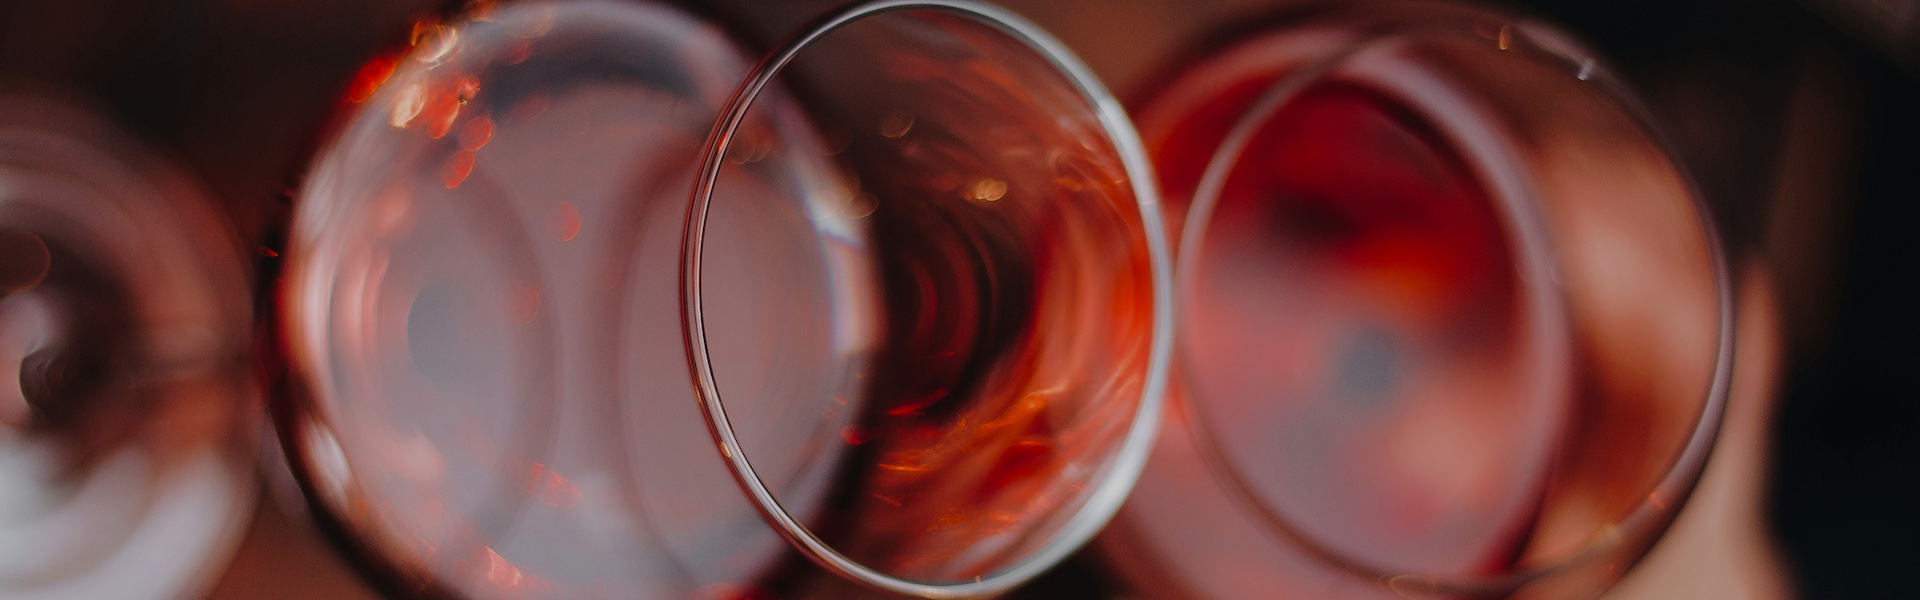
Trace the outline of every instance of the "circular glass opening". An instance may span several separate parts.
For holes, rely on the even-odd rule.
[[[1187,422],[1159,451],[1125,519],[1130,536],[1203,593],[1232,598],[1242,590],[1373,586],[1377,593],[1502,594],[1525,588],[1603,588],[1658,535],[1696,478],[1720,416],[1731,355],[1727,284],[1716,240],[1696,192],[1632,100],[1588,54],[1552,31],[1530,23],[1433,4],[1404,3],[1369,12],[1333,9],[1244,41],[1191,67],[1145,106],[1141,123],[1172,204],[1186,208],[1179,253],[1182,334],[1175,389]]]
[[[475,598],[570,597],[729,597],[777,569],[787,546],[739,491],[700,424],[679,329],[679,245],[699,151],[728,95],[750,68],[722,31],[676,10],[642,2],[511,2],[448,24],[422,23],[409,50],[368,64],[349,97],[348,118],[306,177],[294,218],[282,308],[293,381],[281,426],[315,506],[342,529],[349,547],[394,594],[443,593]],[[818,502],[837,448],[809,448],[784,429],[744,433],[790,459],[767,467],[799,505]],[[771,203],[728,214],[727,240],[751,248],[812,238],[813,222]],[[737,332],[747,344],[808,334],[811,323],[753,323]],[[762,197],[800,197],[779,168],[749,175]],[[814,275],[753,266],[738,272],[744,280],[780,282]],[[742,372],[812,369],[743,357]]]
[[[1104,525],[1135,479],[1157,423],[1170,320],[1167,255],[1151,179],[1130,127],[1116,105],[1064,49],[1022,19],[968,2],[881,2],[833,14],[777,51],[741,90],[708,148],[688,231],[684,283],[689,343],[704,408],[733,470],[762,509],[815,563],[869,585],[900,593],[946,597],[1002,592],[1059,561]],[[768,471],[796,459],[758,431],[789,431],[839,455],[824,504],[791,493]],[[814,233],[788,244],[771,235],[741,235],[738,215],[770,203],[813,219]],[[781,198],[758,192],[767,164],[820,164],[826,169],[784,168],[805,197]],[[771,323],[802,333],[786,341],[742,337],[739,330],[767,331]],[[807,116],[815,133],[797,136],[781,126],[789,113]],[[756,268],[810,283],[793,288],[752,274]],[[790,366],[786,372],[746,369],[757,361]],[[745,246],[722,237],[759,240]]]

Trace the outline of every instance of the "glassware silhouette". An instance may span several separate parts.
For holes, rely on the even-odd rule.
[[[1352,595],[1571,596],[1603,590],[1651,544],[1687,497],[1717,430],[1731,364],[1731,292],[1712,224],[1686,175],[1631,94],[1591,53],[1541,23],[1437,3],[1401,2],[1333,7],[1302,13],[1217,51],[1166,83],[1137,115],[1172,208],[1182,214],[1178,257],[1182,314],[1173,403],[1180,407],[1107,547],[1152,594],[1234,598],[1276,590]]]
[[[77,103],[41,94],[9,91],[0,95],[0,595],[27,600],[70,598],[171,598],[204,592],[239,540],[255,495],[250,431],[255,390],[246,358],[251,346],[250,261],[219,210],[189,177]]]
[[[1109,518],[1137,474],[1157,422],[1170,328],[1170,270],[1144,154],[1118,107],[1058,45],[1015,16],[971,2],[880,2],[836,12],[754,70],[721,29],[657,4],[580,0],[474,5],[457,20],[421,22],[408,49],[366,66],[298,193],[276,305],[285,370],[275,393],[277,424],[293,470],[329,535],[389,594],[501,598],[593,595],[726,597],[791,591],[795,548],[830,571],[887,591],[946,598],[1006,590],[1062,558]],[[1100,327],[1031,332],[1028,323],[1050,318]],[[1046,100],[1033,106],[988,104],[1016,91]]]
[[[687,239],[684,288],[688,338],[703,407],[731,468],[761,509],[806,556],[826,568],[883,590],[935,598],[1000,593],[1054,565],[1103,527],[1137,476],[1157,423],[1171,314],[1155,192],[1137,141],[1117,103],[1060,43],[1014,15],[976,2],[872,2],[836,13],[794,37],[758,68],[730,105],[703,164]],[[760,124],[797,106],[810,107],[838,176],[810,210],[846,217],[821,231],[844,245],[844,301],[829,309],[847,394],[795,398],[826,415],[856,414],[839,432],[860,458],[840,476],[852,491],[813,523],[761,475],[752,458],[778,454],[734,435],[735,427],[771,418],[728,407],[737,380],[708,356],[723,346],[706,339],[713,327],[742,320],[716,317],[712,278],[730,271],[708,263],[710,211],[725,206],[742,180],[738,167],[774,155],[807,155]]]

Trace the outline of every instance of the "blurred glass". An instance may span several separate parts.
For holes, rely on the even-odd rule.
[[[278,297],[286,367],[277,420],[294,470],[324,527],[389,595],[488,598],[804,595],[823,582],[799,576],[781,533],[830,571],[887,590],[936,596],[1002,591],[1050,566],[1092,536],[1132,485],[1156,424],[1169,340],[1167,251],[1137,140],[1114,102],[1057,45],[1014,17],[970,3],[869,4],[797,39],[776,69],[753,71],[722,32],[674,9],[650,4],[581,0],[475,5],[457,21],[420,23],[407,50],[365,66],[299,193]],[[731,114],[726,136],[708,139],[719,116]],[[719,427],[701,429],[702,407]]]
[[[1606,588],[1657,537],[1692,488],[1719,422],[1731,360],[1729,291],[1717,241],[1693,187],[1632,98],[1592,54],[1540,23],[1440,4],[1406,2],[1333,7],[1306,13],[1214,52],[1168,81],[1138,114],[1170,204],[1185,214],[1179,239],[1182,313],[1174,402],[1180,407],[1109,543],[1130,578],[1154,596],[1236,598],[1285,592],[1360,597],[1449,595],[1582,596]]]
[[[9,92],[0,96],[0,597],[24,599],[171,598],[201,593],[223,566],[248,516],[255,492],[248,447],[255,389],[246,357],[252,347],[249,260],[218,210],[178,168],[156,157],[91,113],[45,97]]]
[[[719,30],[674,9],[640,2],[518,2],[468,15],[460,22],[418,24],[411,49],[363,68],[337,136],[322,150],[298,197],[283,293],[291,382],[281,433],[312,499],[394,594],[444,593],[473,598],[568,597],[724,597],[774,566],[785,546],[738,493],[701,428],[678,333],[677,244],[699,150],[727,94],[747,72],[748,62]],[[789,459],[769,467],[798,497],[817,502],[833,459],[789,431],[766,430],[753,439],[783,449]],[[807,234],[810,224],[776,205],[740,205],[741,244],[774,243]],[[740,330],[747,346],[804,335],[805,322],[788,329]],[[783,178],[757,173],[770,197],[798,197]],[[785,274],[762,266],[741,276],[781,278]]]
[[[708,154],[690,232],[686,278],[689,336],[705,406],[736,473],[770,517],[815,563],[880,589],[932,598],[1002,592],[1057,563],[1102,528],[1135,480],[1157,424],[1169,339],[1167,250],[1144,155],[1117,103],[1063,47],[1029,23],[1001,10],[969,2],[880,2],[837,12],[791,39],[743,87]],[[733,431],[802,430],[843,456],[827,510],[809,513],[807,499],[776,488],[761,464],[787,459],[781,448]],[[794,202],[816,225],[815,235],[789,247],[761,234],[753,247],[725,240],[728,214],[768,200],[758,189],[767,170],[797,178],[785,188],[826,192]],[[751,338],[708,339],[720,332],[766,330],[771,323],[803,323],[816,329],[805,344],[739,346]],[[831,360],[831,368],[810,367],[767,377],[735,357],[759,350],[785,361]],[[798,288],[741,281],[751,264],[814,280]],[[794,112],[812,116],[819,136],[796,136],[779,124]],[[797,248],[831,248],[820,264]],[[831,165],[832,169],[775,169],[767,164]]]

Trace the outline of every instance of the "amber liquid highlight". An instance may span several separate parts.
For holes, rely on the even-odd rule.
[[[1150,597],[1348,597],[1463,596],[1570,597],[1603,591],[1641,556],[1684,498],[1715,417],[1716,306],[1714,254],[1693,195],[1667,153],[1621,103],[1622,92],[1588,80],[1589,70],[1523,51],[1530,41],[1462,26],[1455,33],[1372,40],[1331,16],[1326,27],[1277,31],[1245,42],[1189,69],[1136,114],[1175,215],[1194,205],[1203,174],[1263,93],[1280,93],[1278,108],[1252,122],[1223,184],[1182,233],[1206,237],[1181,241],[1184,286],[1175,403],[1188,408],[1170,425],[1106,544],[1122,576]]]
[[[1552,344],[1528,341],[1522,294],[1494,200],[1459,157],[1424,120],[1383,95],[1359,86],[1332,84],[1310,88],[1283,110],[1248,149],[1246,177],[1230,181],[1216,209],[1196,279],[1206,297],[1194,306],[1189,352],[1193,392],[1236,403],[1217,425],[1223,443],[1257,472],[1279,476],[1268,498],[1300,520],[1301,532],[1335,548],[1413,572],[1499,573],[1512,566],[1542,487],[1553,438],[1529,432],[1556,427],[1566,396],[1531,397],[1540,368],[1526,354],[1553,352]],[[1236,422],[1275,428],[1236,432]]]
[[[1176,398],[1193,411],[1174,426],[1203,430],[1166,439],[1126,518],[1160,541],[1152,553],[1176,569],[1214,574],[1196,589],[1249,596],[1272,592],[1272,585],[1308,590],[1343,584],[1364,598],[1369,586],[1336,574],[1339,570],[1461,578],[1497,577],[1521,567],[1573,398],[1563,370],[1572,359],[1552,293],[1538,284],[1545,275],[1513,233],[1520,225],[1452,134],[1400,97],[1362,81],[1333,79],[1302,88],[1256,129],[1213,204],[1202,240],[1182,240],[1186,277]],[[1174,214],[1182,214],[1227,132],[1274,80],[1258,76],[1223,86],[1147,135]],[[1199,473],[1230,469],[1249,487],[1247,498],[1233,499],[1220,479]],[[1298,544],[1288,559],[1266,559],[1275,543]],[[1195,443],[1214,443],[1217,463],[1210,465]],[[1261,510],[1279,519],[1281,531],[1254,517]]]
[[[977,22],[932,13],[859,22],[824,39],[796,62],[790,90],[806,101],[832,156],[845,170],[847,205],[871,244],[866,253],[874,278],[873,348],[854,397],[840,399],[857,415],[836,441],[849,447],[827,509],[805,521],[811,530],[844,555],[894,576],[929,582],[963,582],[994,574],[1045,546],[1100,485],[1141,404],[1152,332],[1153,287],[1138,200],[1115,151],[1083,99],[1030,50]],[[862,591],[798,563],[767,582],[781,596],[842,597]],[[971,61],[926,52],[918,35],[958,38]]]

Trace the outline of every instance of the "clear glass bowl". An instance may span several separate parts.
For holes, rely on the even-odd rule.
[[[1157,425],[1170,339],[1168,255],[1152,179],[1132,128],[1116,102],[1065,48],[1030,23],[991,6],[961,1],[868,3],[836,12],[792,38],[761,65],[734,98],[706,155],[691,217],[683,280],[689,344],[705,412],[733,471],[763,511],[814,563],[876,588],[927,597],[960,597],[1004,592],[1062,560],[1104,526],[1135,481]],[[729,280],[744,264],[798,264],[783,247],[742,248],[711,238],[735,203],[766,201],[752,192],[755,164],[826,162],[826,178],[790,187],[827,186],[796,209],[817,215],[819,241],[834,249],[814,285],[841,297],[815,306],[786,300],[810,295]],[[815,514],[772,485],[759,464],[782,457],[780,450],[736,435],[743,428],[811,426],[826,443],[846,448],[832,502]],[[820,371],[840,378],[819,391],[731,372],[744,362],[721,357],[755,350],[712,339],[713,331],[788,320],[819,324],[816,346],[760,347],[760,351],[837,358],[838,367]],[[820,137],[796,138],[777,126],[791,112],[809,115]],[[808,424],[784,414],[819,414]]]
[[[203,594],[225,564],[249,518],[256,490],[250,448],[257,388],[248,360],[252,348],[251,261],[217,205],[177,166],[163,160],[91,112],[50,96],[0,92],[0,596],[25,600],[64,598],[171,598]]]
[[[1717,429],[1731,365],[1730,289],[1718,242],[1699,195],[1637,102],[1602,64],[1563,34],[1529,20],[1437,3],[1399,2],[1330,7],[1294,16],[1210,53],[1160,87],[1137,115],[1179,225],[1180,339],[1173,396],[1177,414],[1109,545],[1148,590],[1205,597],[1334,590],[1358,597],[1409,595],[1581,596],[1601,591],[1638,558],[1685,501]]]
[[[483,598],[724,596],[778,563],[785,547],[731,482],[699,423],[678,331],[678,242],[698,153],[724,101],[751,64],[722,32],[685,13],[653,3],[592,1],[511,3],[416,27],[411,47],[365,67],[343,110],[343,123],[315,160],[298,194],[281,289],[281,320],[289,369],[279,413],[282,439],[310,500],[334,534],[389,593]],[[801,495],[818,498],[832,455],[807,456],[801,438],[779,432],[755,432],[794,458],[773,468]],[[784,232],[808,227],[783,213],[762,211],[737,215],[757,227]],[[790,194],[778,176],[765,175],[765,193]],[[780,340],[794,332],[776,329],[742,334]]]
[[[298,193],[276,308],[286,368],[276,403],[281,438],[309,501],[334,538],[389,594],[470,597],[726,597],[758,593],[835,594],[802,559],[880,590],[946,598],[1007,590],[1063,558],[1106,522],[1137,475],[1157,422],[1171,338],[1169,255],[1144,154],[1118,106],[1057,43],[1011,15],[972,2],[878,2],[835,13],[753,69],[722,31],[671,8],[645,3],[584,0],[510,2],[419,25],[407,50],[367,65]]]

